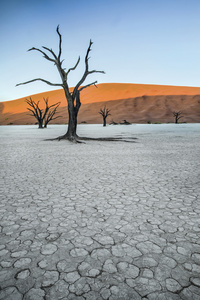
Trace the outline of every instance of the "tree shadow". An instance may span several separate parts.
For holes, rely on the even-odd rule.
[[[112,137],[98,138],[84,137],[76,136],[76,138],[72,140],[69,139],[64,136],[66,135],[51,139],[45,139],[45,141],[58,141],[65,140],[69,141],[73,143],[85,143],[85,141],[92,141],[109,142],[118,142],[133,143],[137,143],[137,141],[135,141],[139,138],[129,137]]]

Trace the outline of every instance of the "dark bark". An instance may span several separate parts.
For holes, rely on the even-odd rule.
[[[50,110],[49,110],[48,114],[44,114],[44,128],[46,128],[49,122],[58,118],[62,116],[58,116],[54,117],[55,113],[56,115],[57,109],[59,106],[61,102],[59,102],[49,107]],[[50,108],[55,107],[52,109]]]
[[[54,104],[50,106],[48,104],[48,97],[47,99],[43,98],[45,103],[45,109],[41,109],[39,106],[39,100],[36,104],[35,100],[34,102],[30,96],[30,99],[26,99],[25,101],[30,107],[26,108],[32,113],[30,115],[34,116],[36,119],[38,124],[38,128],[46,128],[48,123],[52,120],[53,120],[60,117],[61,116],[54,117],[54,116],[56,113],[57,109],[60,104],[60,102]]]
[[[118,125],[118,123],[116,123],[113,119],[110,123],[110,125]]]
[[[69,101],[68,104],[69,121],[68,122],[68,129],[66,134],[69,139],[73,141],[73,140],[77,138],[76,132],[77,120],[75,110],[74,103]]]
[[[103,125],[105,128],[106,124],[106,119],[110,114],[111,116],[110,111],[110,110],[106,108],[106,105],[103,109],[101,108],[99,112],[99,114],[101,114],[103,118]]]
[[[175,124],[178,124],[180,119],[184,116],[181,116],[182,112],[180,111],[176,112],[173,112],[173,114],[175,118]]]
[[[130,125],[131,123],[125,120],[122,120],[124,121],[119,124],[123,125]]]
[[[80,95],[81,90],[91,85],[95,85],[96,81],[84,86],[82,86],[88,76],[89,75],[95,73],[103,73],[105,71],[89,70],[89,65],[88,63],[90,50],[91,52],[92,41],[90,40],[89,46],[86,53],[85,60],[85,69],[83,75],[74,88],[72,93],[70,93],[67,81],[69,73],[74,70],[75,70],[78,65],[80,61],[80,56],[74,66],[74,67],[68,69],[68,71],[65,71],[65,68],[62,67],[63,59],[61,62],[62,46],[62,37],[59,31],[59,25],[56,30],[59,37],[59,53],[60,54],[56,55],[53,50],[43,46],[44,51],[40,49],[34,47],[28,50],[29,51],[35,50],[43,54],[43,57],[51,62],[53,62],[56,66],[61,78],[61,83],[52,83],[46,80],[41,78],[37,78],[26,82],[17,84],[17,86],[24,84],[30,83],[36,81],[40,81],[44,82],[49,85],[54,86],[59,86],[63,88],[65,93],[66,98],[68,105],[68,112],[69,118],[68,125],[68,129],[65,135],[58,138],[59,139],[68,139],[74,141],[78,139],[78,137],[76,133],[78,113],[81,106]],[[51,54],[51,58],[47,53],[47,52]]]
[[[43,128],[43,125],[41,121],[38,122],[38,127],[39,129]]]

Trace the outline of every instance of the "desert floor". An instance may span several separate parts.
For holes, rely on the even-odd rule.
[[[121,137],[132,142],[112,142],[88,141],[84,144],[75,144],[65,141],[55,141],[45,140],[64,134],[66,130],[66,125],[51,125],[46,129],[39,130],[36,126],[0,126],[0,221],[1,241],[0,252],[0,299],[20,300],[93,299],[135,299],[169,299],[200,299],[200,124],[162,124],[148,125],[122,125],[102,127],[102,125],[79,125],[78,132],[81,136],[100,137],[110,136]]]

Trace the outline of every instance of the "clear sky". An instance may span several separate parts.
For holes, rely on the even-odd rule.
[[[98,83],[111,82],[193,86],[200,86],[200,0],[194,0],[55,0],[0,0],[0,7],[0,97],[0,101],[11,100],[54,89],[56,88],[41,82],[36,82],[16,87],[15,84],[40,77],[55,83],[60,83],[60,79],[55,66],[50,62],[43,58],[39,52],[33,51],[27,52],[28,48],[45,46],[52,48],[57,54],[58,48],[58,36],[55,29],[59,23],[63,41],[63,49],[62,56],[66,69],[74,66],[80,54],[81,61],[76,71],[70,73],[69,85],[74,86],[80,78],[84,69],[84,57],[91,38],[94,43],[92,47],[91,58],[89,62],[91,69],[103,70],[107,73],[91,75],[87,82],[88,83],[98,79]]]

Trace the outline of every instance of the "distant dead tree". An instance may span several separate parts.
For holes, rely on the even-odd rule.
[[[108,108],[107,109],[105,105],[103,109],[101,108],[99,112],[99,114],[101,114],[103,118],[103,126],[106,126],[106,119],[110,114],[111,116],[110,111]]]
[[[84,86],[83,84],[88,76],[95,73],[106,73],[103,71],[89,70],[89,65],[88,63],[90,50],[91,52],[92,41],[90,40],[89,46],[86,53],[85,60],[85,68],[83,74],[81,78],[75,86],[72,92],[69,91],[68,82],[68,76],[70,72],[76,69],[80,61],[80,56],[75,65],[67,70],[62,66],[64,60],[61,60],[62,48],[62,37],[59,31],[59,26],[57,26],[57,33],[59,37],[59,52],[57,56],[52,49],[43,46],[43,50],[34,47],[28,50],[29,51],[35,50],[41,53],[45,59],[51,62],[56,66],[58,71],[61,78],[61,83],[53,83],[41,78],[37,78],[26,82],[17,84],[16,86],[23,85],[21,84],[26,84],[37,81],[41,81],[49,85],[63,88],[65,93],[66,98],[68,105],[68,116],[69,114],[68,129],[66,134],[57,139],[67,139],[74,142],[77,142],[81,139],[76,135],[77,123],[77,118],[79,110],[81,105],[80,96],[80,92],[84,89],[92,85],[96,86],[97,80]]]
[[[184,116],[180,116],[182,115],[182,112],[180,111],[175,111],[174,110],[173,115],[175,119],[175,123],[177,124],[179,120],[180,119]]]
[[[30,107],[26,108],[31,112],[29,115],[33,116],[37,119],[38,127],[39,128],[46,128],[48,124],[51,120],[54,120],[60,117],[61,116],[58,116],[54,117],[54,116],[56,113],[57,109],[59,106],[61,102],[58,102],[54,104],[49,106],[48,102],[48,98],[43,98],[43,99],[45,103],[45,108],[43,109],[42,110],[39,106],[40,101],[34,102],[30,96],[30,99],[26,99],[25,101]]]
[[[119,124],[123,125],[130,125],[131,123],[125,120],[122,120],[124,121]]]
[[[110,125],[118,125],[118,123],[113,120],[110,122]]]

